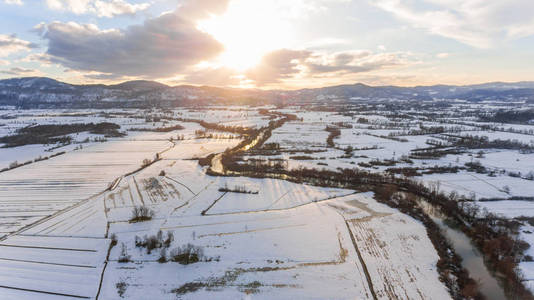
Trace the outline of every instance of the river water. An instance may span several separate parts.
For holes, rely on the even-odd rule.
[[[470,277],[478,281],[480,285],[480,292],[489,300],[508,300],[500,284],[487,268],[480,253],[472,243],[470,239],[464,233],[457,229],[453,228],[446,224],[445,218],[441,212],[430,204],[420,199],[420,205],[427,214],[442,230],[444,235],[450,242],[455,251],[462,259],[462,266],[469,271]]]

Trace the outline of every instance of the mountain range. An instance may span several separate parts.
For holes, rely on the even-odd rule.
[[[97,108],[114,107],[127,107],[168,106],[215,103],[220,104],[236,103],[275,104],[282,103],[326,102],[336,100],[350,101],[413,100],[436,100],[495,101],[524,101],[534,103],[534,82],[524,82],[508,83],[498,82],[463,86],[441,85],[408,87],[388,86],[371,86],[360,83],[309,89],[291,90],[276,90],[242,89],[184,85],[170,86],[154,81],[137,80],[114,85],[93,84],[89,85],[74,85],[43,77],[25,77],[0,80],[0,105],[25,108],[70,107],[93,107]]]

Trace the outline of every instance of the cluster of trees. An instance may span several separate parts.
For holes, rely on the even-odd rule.
[[[222,192],[231,192],[249,194],[256,194],[260,193],[256,190],[255,191],[248,189],[247,188],[245,185],[237,185],[233,187],[228,187],[228,185],[226,183],[225,186],[218,189],[220,190],[217,191]]]
[[[388,159],[380,160],[377,158],[366,162],[359,162],[358,165],[362,167],[366,167],[368,168],[376,166],[395,166],[397,162],[398,161]]]
[[[353,127],[353,125],[351,123],[347,122],[334,122],[333,125],[339,128],[352,129]]]
[[[166,238],[163,238],[163,233],[160,229],[156,235],[144,236],[143,237],[135,236],[135,246],[141,248],[146,248],[147,254],[151,254],[152,250],[157,249],[164,248],[168,248],[174,240],[174,235],[173,231],[167,231]]]
[[[457,173],[461,170],[465,169],[464,167],[454,166],[436,166],[428,168],[416,167],[389,168],[385,170],[387,173],[396,174],[400,174],[407,177],[418,176],[433,174]]]
[[[508,140],[498,139],[490,140],[487,136],[469,135],[462,136],[454,135],[447,135],[446,140],[453,146],[458,147],[462,147],[470,149],[482,149],[486,148],[503,149],[508,149],[519,150],[523,153],[530,153],[534,152],[534,146],[524,143],[514,139],[514,140],[506,139]]]
[[[399,142],[408,142],[408,139],[404,138],[398,137],[387,135],[378,135],[372,134],[368,132],[366,132],[366,134],[372,136],[386,139],[393,140]]]
[[[211,261],[213,258],[207,258],[204,254],[204,250],[202,247],[193,245],[189,243],[185,245],[174,248],[167,252],[174,240],[174,233],[171,231],[167,231],[165,239],[163,233],[160,229],[156,235],[144,236],[143,237],[135,236],[135,246],[139,248],[146,248],[147,254],[151,254],[152,251],[156,249],[160,249],[160,257],[158,258],[158,262],[163,263],[170,261],[179,263],[185,265],[202,261]],[[217,261],[220,258],[216,258]]]
[[[517,110],[499,111],[492,115],[480,116],[481,121],[489,122],[508,123],[528,123],[534,120],[534,108],[529,110]]]
[[[221,161],[227,171],[228,170],[238,172],[254,172],[258,170],[264,170],[265,172],[274,173],[285,170],[287,165],[285,161],[278,160],[256,159],[250,159],[246,161],[242,161],[240,157],[235,155],[223,155]]]
[[[235,135],[221,134],[217,134],[209,132],[206,130],[196,130],[195,133],[196,138],[203,139],[201,138],[216,139],[236,139],[240,137]]]
[[[150,128],[152,127],[142,128],[134,128],[128,129],[131,131],[140,131],[159,132],[170,132],[178,130],[182,130],[185,128],[181,125],[173,125],[175,126],[164,127]]]
[[[202,247],[198,246],[188,243],[188,244],[172,249],[169,254],[168,259],[165,255],[165,251],[163,250],[159,261],[162,262],[169,260],[175,262],[185,265],[202,261],[210,261],[213,259],[208,258],[204,255],[204,251]],[[219,261],[219,257],[214,260]]]
[[[325,129],[325,131],[329,132],[326,142],[328,146],[334,148],[335,146],[334,139],[340,136],[341,134],[341,132],[339,128],[331,126],[327,126]]]
[[[3,147],[14,147],[32,144],[53,144],[58,143],[67,144],[71,142],[72,138],[66,135],[88,131],[94,134],[98,134],[115,137],[124,136],[124,134],[118,131],[121,127],[117,124],[106,122],[96,124],[92,123],[84,124],[54,124],[44,125],[28,126],[17,130],[16,134],[0,137],[0,143],[6,144]]]
[[[409,158],[414,159],[436,159],[451,154],[458,154],[462,153],[462,151],[453,147],[435,146],[436,147],[422,148],[418,148],[410,150],[410,154]]]
[[[406,130],[398,132],[391,132],[390,131],[389,136],[403,136],[407,135],[412,136],[424,135],[433,134],[439,134],[447,132],[458,133],[456,132],[460,132],[464,129],[463,128],[459,126],[451,127],[447,128],[443,126],[424,126],[423,124],[419,124],[419,129],[414,129]]]
[[[136,206],[132,208],[132,215],[129,221],[131,223],[137,222],[141,222],[151,220],[155,213],[153,210],[148,207],[144,206]]]

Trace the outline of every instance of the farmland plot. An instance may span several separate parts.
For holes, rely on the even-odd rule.
[[[1,277],[0,293],[3,299],[65,299],[94,298],[98,292],[100,278],[109,246],[109,240],[105,239],[22,235],[8,237],[0,243],[1,254],[0,261]]]
[[[124,241],[131,263],[119,263],[120,249],[113,248],[110,257],[110,262],[104,278],[103,297],[117,297],[117,284],[125,283],[124,297],[130,299],[142,299],[148,295],[155,298],[164,298],[175,294],[181,298],[238,298],[248,294],[261,299],[275,298],[282,299],[309,297],[311,291],[317,298],[373,299],[373,292],[380,299],[449,299],[447,291],[439,280],[435,265],[437,257],[422,225],[393,210],[382,207],[371,199],[360,195],[337,197],[321,202],[308,201],[306,205],[299,205],[299,198],[290,197],[285,207],[266,211],[253,211],[256,204],[253,198],[227,207],[225,213],[214,215],[200,215],[200,209],[208,207],[213,199],[220,196],[209,190],[201,191],[192,201],[192,206],[180,205],[174,214],[142,223],[136,224],[112,223],[109,231],[116,234],[120,242]],[[167,250],[189,243],[203,248],[208,261],[183,266],[174,262],[159,263],[160,249],[148,252],[133,242],[139,237],[156,234],[157,230],[174,233],[174,240]],[[376,213],[364,205],[380,212],[377,217],[388,218],[385,224],[381,221],[376,224],[381,229],[373,228],[381,236],[370,237],[365,233],[352,227],[348,230],[347,224],[360,217],[362,222],[371,222],[370,213]],[[389,280],[401,281],[405,288],[397,291],[390,291],[389,286],[391,282],[384,279],[388,271],[398,275]],[[365,244],[374,243],[386,244],[391,239],[396,240],[392,246],[383,248],[386,254],[376,258],[376,249]],[[242,178],[229,178],[238,184],[253,183],[262,191],[272,189],[260,181],[244,182]],[[302,186],[309,196],[321,193],[321,189]],[[379,270],[371,269],[367,275],[361,259],[367,264],[375,264]],[[428,249],[429,255],[417,256],[416,250]],[[402,259],[404,251],[418,259],[410,260]],[[350,204],[356,200],[367,202],[358,207]],[[413,276],[404,280],[405,272]],[[355,243],[360,247],[358,255]],[[394,227],[394,233],[387,233]]]
[[[441,286],[435,284],[437,273],[436,263],[439,257],[432,251],[433,247],[427,237],[425,227],[411,218],[385,206],[377,203],[370,196],[361,195],[344,197],[345,202],[340,208],[363,259],[366,263],[367,269],[372,279],[377,298],[384,299],[446,299],[450,297],[446,289]],[[368,215],[361,216],[362,209]],[[422,251],[425,247],[431,251]],[[334,206],[338,202],[332,202]],[[429,282],[425,282],[428,278]]]
[[[1,224],[0,231],[6,234],[17,230],[55,212],[66,208],[99,193],[108,187],[111,181],[123,174],[137,169],[145,158],[153,159],[155,153],[169,148],[172,144],[168,142],[154,141],[114,141],[102,144],[97,144],[50,159],[14,169],[0,174],[0,204],[2,208]]]

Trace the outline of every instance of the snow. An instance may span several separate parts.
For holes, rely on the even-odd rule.
[[[534,217],[534,201],[507,200],[503,200],[501,201],[492,201],[476,202],[479,206],[499,215],[506,218],[529,217]]]
[[[99,143],[81,143],[84,139],[96,137],[88,133],[73,135],[77,143],[56,149],[67,154],[0,173],[0,275],[0,299],[67,299],[77,297],[95,298],[102,280],[99,299],[119,299],[117,283],[125,283],[124,299],[229,299],[244,298],[267,299],[373,299],[372,289],[378,299],[451,299],[447,289],[440,280],[436,265],[439,258],[422,224],[408,216],[375,201],[372,194],[343,189],[317,187],[283,180],[208,176],[196,159],[234,147],[242,140],[233,134],[214,132],[232,138],[197,139],[195,131],[203,128],[196,123],[162,119],[157,122],[146,122],[145,116],[198,119],[230,126],[262,127],[268,124],[269,118],[259,114],[257,107],[179,108],[166,112],[156,110],[18,111],[9,112],[15,119],[1,119],[0,134],[9,134],[32,123],[49,124],[103,122],[115,122],[129,135]],[[395,158],[410,154],[412,149],[428,147],[426,141],[433,135],[405,136],[407,143],[381,137],[410,128],[418,128],[418,121],[427,126],[454,126],[434,120],[408,119],[402,128],[390,128],[392,118],[369,112],[350,117],[331,112],[313,112],[287,108],[279,111],[295,114],[303,120],[288,122],[273,132],[267,143],[278,142],[284,151],[272,157],[287,159],[289,167],[354,168],[358,163]],[[426,183],[440,181],[440,189],[485,198],[534,195],[532,181],[505,175],[511,171],[529,173],[531,156],[517,151],[488,149],[478,160],[486,167],[506,172],[493,177],[466,171],[455,174],[433,174],[418,178]],[[159,263],[160,248],[149,253],[135,244],[135,237],[157,234],[158,230],[174,232],[175,238],[167,251],[189,243],[202,247],[206,256],[212,260],[185,265],[174,262]],[[0,166],[34,159],[56,145],[31,145],[14,148],[0,148]],[[493,202],[477,202],[480,206],[509,218],[533,215],[531,202],[506,200]],[[462,166],[473,159],[472,152],[429,160],[416,160],[412,163],[398,162],[396,167]],[[327,147],[325,127],[336,122],[349,122],[354,128],[341,129],[341,137],[334,139],[337,149]],[[154,211],[153,219],[144,222],[130,223],[132,207],[145,205]],[[134,128],[150,129],[181,124],[185,129],[170,132],[130,131]],[[322,151],[309,154],[315,160],[292,160],[291,156],[300,155],[305,148]],[[355,150],[352,157],[341,158],[347,145],[356,148],[377,146],[376,150]],[[533,263],[523,262],[521,266],[527,279],[534,280]],[[123,242],[132,261],[127,263],[118,262]],[[532,229],[525,224],[521,237],[533,245]],[[196,283],[198,289],[179,294],[175,291],[187,283]],[[162,159],[139,171],[143,159],[154,159],[158,152]],[[517,134],[491,133],[491,138],[520,138]],[[242,187],[252,193],[223,192],[218,189]],[[118,244],[110,249],[111,235],[117,236]],[[370,124],[355,123],[358,117],[370,119]],[[469,126],[463,126],[466,134],[478,133]],[[388,167],[380,166],[368,170],[383,172]],[[373,129],[372,125],[383,125],[385,129]],[[528,141],[531,136],[522,135],[521,140]],[[509,194],[503,190],[504,186],[511,188]]]

